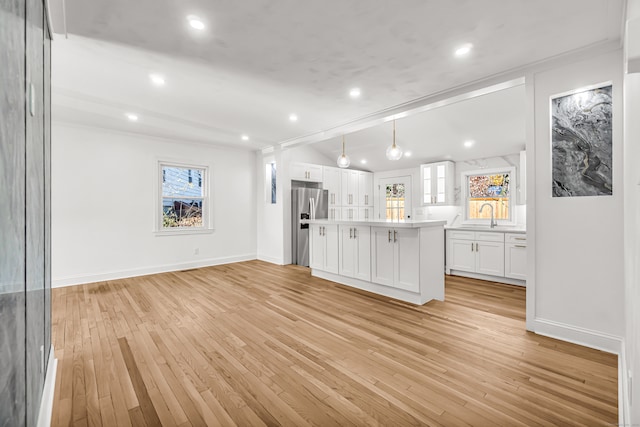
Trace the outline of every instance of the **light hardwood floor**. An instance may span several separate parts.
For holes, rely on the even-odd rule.
[[[310,276],[308,268],[250,262],[85,285],[53,290],[53,340],[59,360],[52,425],[154,426],[169,425],[305,426],[418,425],[462,426],[609,425],[617,422],[617,356],[525,332],[525,293],[522,288],[448,276],[446,283],[446,301],[417,306],[361,292]]]

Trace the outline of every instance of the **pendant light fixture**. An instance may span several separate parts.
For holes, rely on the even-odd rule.
[[[337,162],[338,167],[342,168],[346,168],[349,167],[350,163],[350,159],[345,153],[345,143],[344,134],[342,137],[342,154],[338,157]]]
[[[395,161],[400,159],[403,155],[403,151],[396,143],[396,122],[394,118],[393,123],[393,142],[391,146],[387,148],[386,153],[386,157],[390,160]]]

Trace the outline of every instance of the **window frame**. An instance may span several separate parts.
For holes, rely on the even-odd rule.
[[[154,209],[154,232],[156,236],[182,235],[191,234],[203,234],[212,233],[214,230],[213,226],[210,191],[210,169],[208,165],[204,165],[179,161],[161,159],[157,161],[156,177],[155,180],[156,185]],[[186,169],[195,169],[202,170],[202,227],[175,227],[167,228],[163,227],[163,217],[162,213],[163,207],[163,169],[166,167],[172,167]]]
[[[496,219],[496,222],[500,220],[500,225],[516,225],[515,212],[515,207],[517,200],[516,194],[517,184],[516,168],[512,166],[504,167],[465,171],[461,173],[461,186],[462,192],[461,196],[462,208],[462,223],[472,225],[489,225],[490,219],[472,219],[468,218],[469,212],[469,182],[468,178],[471,176],[484,175],[509,174],[509,219]]]

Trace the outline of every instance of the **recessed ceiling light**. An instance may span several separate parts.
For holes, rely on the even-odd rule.
[[[464,147],[468,148],[472,147],[475,143],[476,142],[472,140],[469,140],[465,141],[463,145],[464,145]]]
[[[360,97],[361,93],[361,90],[358,88],[352,88],[349,93],[350,97],[352,98],[356,98]]]
[[[127,113],[126,116],[128,120],[134,122],[138,121],[139,118],[138,115],[131,113]]]
[[[165,83],[165,78],[161,75],[159,74],[153,73],[149,75],[150,80],[154,85],[159,86],[164,86],[166,82]]]
[[[241,138],[244,141],[248,141],[250,139],[248,135],[242,135]]]
[[[298,120],[298,116],[295,114],[290,114],[289,116],[289,120],[292,122],[296,122]]]
[[[412,156],[412,152],[410,151],[405,151],[404,156],[406,157],[410,157]]]
[[[193,15],[188,15],[187,18],[189,25],[194,29],[199,30],[203,30],[205,29],[205,25],[203,21],[199,18],[198,17]]]
[[[361,162],[362,164],[366,164],[367,162],[367,160],[366,159],[362,159]]]
[[[455,50],[455,54],[457,57],[461,57],[466,55],[470,53],[470,52],[473,47],[473,45],[469,43],[462,45]]]

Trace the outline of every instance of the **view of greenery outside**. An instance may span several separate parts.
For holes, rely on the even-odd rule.
[[[203,187],[204,169],[184,168],[172,166],[162,166],[162,228],[186,228],[203,227],[203,210],[204,196]]]
[[[510,220],[509,214],[510,190],[509,186],[510,178],[510,173],[505,173],[501,174],[468,176],[468,183],[469,194],[468,199],[468,219],[490,219],[491,215],[490,209],[484,209],[482,213],[479,212],[482,205],[489,202],[493,207],[495,219]]]
[[[405,216],[405,188],[404,184],[388,184],[386,187],[386,220],[397,221],[404,220]]]

